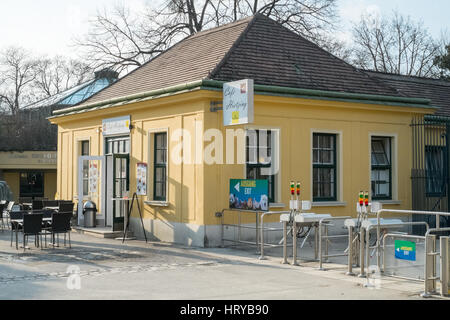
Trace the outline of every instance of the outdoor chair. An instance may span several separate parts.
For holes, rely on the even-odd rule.
[[[23,219],[24,215],[29,213],[25,211],[11,211],[10,214],[11,235],[11,244],[10,244],[12,247],[13,235],[15,232],[16,234],[16,249],[18,249],[17,237],[17,233],[22,229],[22,225],[20,224],[16,221],[14,220]]]
[[[69,236],[69,248],[71,248],[71,241],[70,236],[71,227],[70,223],[72,216],[72,212],[67,212],[65,213],[53,213],[52,216],[52,221],[51,226],[49,230],[50,231],[53,243],[53,248],[55,245],[55,235],[64,234],[64,246],[66,246],[66,234],[68,234]],[[57,237],[58,244],[59,246],[59,237]]]
[[[60,201],[59,206],[59,213],[63,213],[68,212],[73,213],[73,211],[74,203],[72,202]]]
[[[59,206],[59,202],[56,200],[43,200],[43,205],[44,209],[46,207],[57,207]]]
[[[0,217],[2,225],[2,233],[4,229],[5,228],[4,217],[5,205],[7,204],[3,203],[4,204],[0,203]]]
[[[33,200],[32,205],[33,212],[35,210],[39,210],[43,209],[43,201],[41,200]]]
[[[23,217],[22,234],[23,232],[23,241],[24,253],[26,249],[26,245],[28,237],[32,235],[35,236],[35,243],[36,247],[40,246],[39,236],[40,238],[42,234],[42,224],[43,214],[25,214]]]

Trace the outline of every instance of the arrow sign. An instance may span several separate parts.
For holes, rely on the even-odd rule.
[[[240,187],[239,189],[240,183],[237,183],[234,188],[238,191],[236,192],[240,192]]]
[[[416,261],[416,243],[414,242],[408,241],[396,240],[395,243],[395,258],[398,259],[403,260]]]

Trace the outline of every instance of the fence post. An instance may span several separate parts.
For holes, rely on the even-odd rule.
[[[348,228],[348,240],[349,244],[348,259],[348,270],[346,274],[346,275],[350,275],[352,276],[354,275],[353,270],[353,259],[354,261],[353,252],[353,228],[354,227],[350,226]]]
[[[448,296],[449,294],[449,266],[450,268],[449,261],[449,237],[444,237],[443,235],[440,239],[440,257],[441,259],[440,264],[441,292],[441,296]]]
[[[358,276],[359,277],[364,278],[362,277],[366,277],[365,272],[365,228],[360,227],[360,232],[359,239],[360,245],[359,243],[360,249],[360,273]]]
[[[425,281],[423,297],[427,297],[436,292],[436,235],[428,235],[425,239]]]
[[[283,244],[283,264],[287,264],[288,263],[287,260],[287,221],[283,221],[283,239],[284,237]]]
[[[294,218],[293,225],[293,265],[297,266],[298,265],[297,260],[297,225]]]

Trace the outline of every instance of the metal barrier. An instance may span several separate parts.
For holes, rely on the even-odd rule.
[[[425,235],[425,272],[424,276],[425,280],[423,297],[428,297],[436,292],[436,280],[438,280],[437,273],[437,267],[436,258],[439,254],[441,259],[447,259],[443,264],[448,263],[448,252],[436,252],[436,235],[432,235],[432,233],[447,231],[450,231],[450,228],[440,228],[440,216],[450,216],[450,212],[421,211],[405,210],[383,209],[377,211],[377,241],[376,245],[377,257],[377,265],[380,269],[380,261],[381,257],[380,253],[381,249],[381,230],[380,219],[382,213],[388,213],[405,214],[409,215],[413,214],[428,215],[435,215],[436,223],[436,228],[428,229]],[[441,273],[441,283],[448,275],[448,267],[446,272]],[[442,287],[445,287],[445,283],[441,288],[441,292],[443,291]],[[448,286],[448,279],[447,284]]]
[[[444,237],[444,236],[440,238],[440,245],[441,259],[440,263],[441,271],[440,269],[441,285],[441,293],[440,291],[441,296],[449,296],[450,274],[450,251],[449,253],[450,242],[449,237]]]
[[[383,273],[385,273],[387,268],[386,267],[386,241],[388,238],[399,239],[408,239],[425,240],[425,236],[407,235],[400,234],[388,233],[383,236],[383,265],[381,271]],[[390,276],[395,277],[413,280],[421,280],[419,279],[411,278],[394,275],[390,275]],[[428,230],[428,226],[427,224],[427,228]]]
[[[426,249],[425,264],[425,288],[422,297],[429,297],[436,293],[436,280],[441,280],[441,295],[448,295],[448,276],[449,272],[448,267],[448,237],[441,237],[440,244],[441,244],[440,251],[437,251],[436,243],[437,237],[431,233],[446,231],[450,231],[450,228],[434,228],[428,230],[425,235],[425,245]],[[437,263],[436,258],[439,254],[441,261],[441,270],[440,277],[437,277]],[[444,262],[444,267],[447,268],[443,270],[442,262]]]
[[[329,239],[343,238],[347,238],[347,235],[337,235],[329,236],[328,233],[329,222],[339,220],[346,220],[352,217],[346,216],[344,217],[337,217],[325,218],[320,220],[318,229],[319,233],[319,270],[325,270],[323,267],[324,257],[327,261],[329,257],[330,258],[335,257],[347,256],[352,253],[347,253],[330,255],[328,253],[328,249]],[[323,254],[322,245],[322,240],[325,239],[325,254]],[[322,235],[322,227],[325,227],[325,236]],[[349,247],[352,247],[352,240],[349,240]]]
[[[365,265],[370,266],[370,249],[374,249],[378,250],[378,237],[377,242],[375,246],[370,246],[370,231],[374,228],[380,226],[378,225],[363,225],[361,229],[365,229],[365,250],[363,245],[361,245],[362,249],[361,250],[361,254],[360,258],[362,261],[360,262],[361,266],[361,270],[360,277],[364,277],[365,273]],[[381,226],[385,228],[389,227],[390,228],[398,228],[406,226],[425,225],[427,231],[429,229],[429,225],[423,221],[417,222],[403,222],[398,224],[380,225]],[[381,256],[377,254],[377,266],[381,271]],[[365,263],[364,261],[365,258]]]
[[[270,244],[268,243],[264,243],[264,231],[281,231],[281,228],[276,228],[264,227],[264,217],[268,215],[281,214],[285,213],[289,213],[289,211],[268,211],[270,212],[253,211],[237,209],[229,209],[227,208],[216,214],[216,216],[221,217],[221,246],[224,247],[224,243],[225,241],[238,243],[256,245],[256,254],[261,253],[260,259],[264,259],[263,254],[264,250],[264,246],[281,247],[281,245]],[[238,239],[224,239],[224,228],[225,226],[238,228]],[[242,225],[241,220],[241,213],[250,214],[255,214],[255,226],[248,226]],[[227,224],[224,222],[225,218],[225,212],[238,212],[238,224]],[[241,229],[246,229],[255,230],[255,242],[242,240]],[[261,216],[259,219],[259,214]],[[261,225],[258,223],[261,222]]]

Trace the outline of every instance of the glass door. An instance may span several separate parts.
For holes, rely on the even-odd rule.
[[[128,211],[128,201],[123,200],[129,198],[129,154],[114,154],[113,157],[113,211],[113,230],[123,230],[124,226],[124,218]]]

